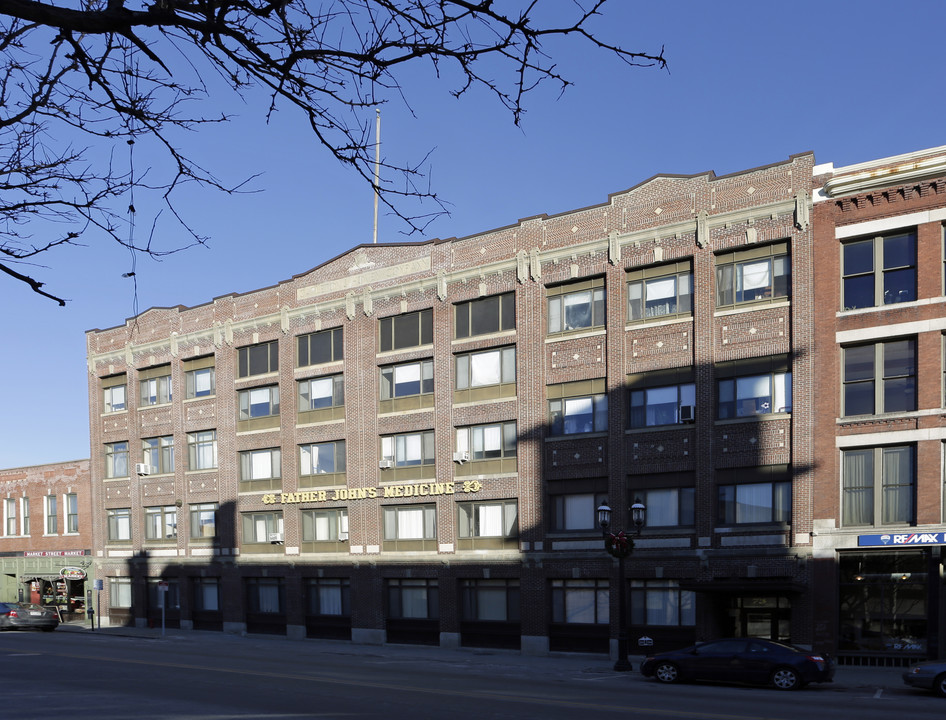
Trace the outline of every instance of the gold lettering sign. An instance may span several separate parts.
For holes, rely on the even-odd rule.
[[[329,490],[315,490],[262,495],[263,504],[289,504],[333,502],[382,498],[408,498],[413,497],[422,498],[461,493],[467,494],[479,492],[482,488],[482,482],[475,480],[468,480],[457,486],[457,482],[434,482],[398,485],[389,485],[378,488],[340,488]]]

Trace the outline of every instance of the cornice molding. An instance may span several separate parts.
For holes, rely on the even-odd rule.
[[[886,187],[927,180],[946,175],[946,147],[935,149],[941,151],[931,156],[929,151],[910,154],[836,170],[833,177],[824,183],[823,192],[829,198],[858,194]]]

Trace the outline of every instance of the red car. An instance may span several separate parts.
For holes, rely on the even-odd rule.
[[[40,605],[28,603],[0,603],[0,630],[19,629],[39,629],[45,631],[51,631],[56,629],[60,623],[59,616],[55,609],[46,608]]]

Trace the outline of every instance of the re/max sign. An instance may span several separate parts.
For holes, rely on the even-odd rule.
[[[316,490],[262,495],[263,504],[294,504],[310,502],[330,502],[382,498],[425,497],[463,493],[475,493],[481,491],[482,485],[479,481],[465,481],[458,487],[456,482],[435,482],[364,488],[340,488],[329,490]]]
[[[895,533],[858,536],[858,546],[893,546],[916,545],[941,545],[946,544],[946,532],[937,532],[931,533],[918,532],[914,533]]]

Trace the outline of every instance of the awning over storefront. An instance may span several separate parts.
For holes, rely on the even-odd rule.
[[[34,580],[55,581],[64,579],[58,574],[42,574],[32,573],[27,575],[22,576],[21,579],[24,582],[30,582]]]
[[[802,594],[808,590],[807,585],[795,581],[789,578],[718,578],[713,580],[701,581],[685,581],[680,583],[680,589],[706,593],[724,594],[773,595]]]

